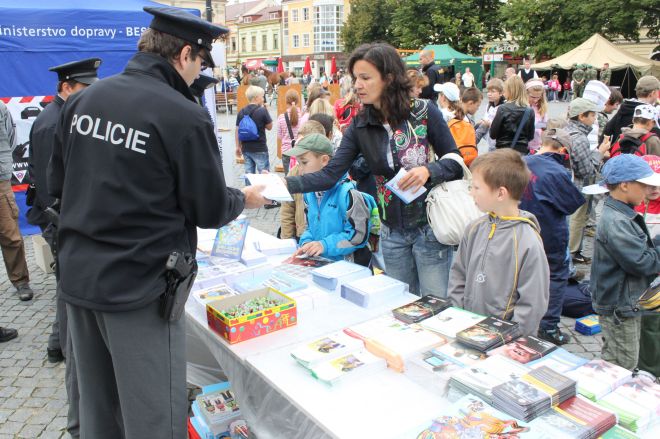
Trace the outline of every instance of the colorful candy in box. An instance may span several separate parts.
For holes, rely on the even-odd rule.
[[[211,302],[206,305],[207,316],[209,327],[231,344],[247,340],[298,324],[296,302],[291,298],[271,288],[263,288],[251,292]]]

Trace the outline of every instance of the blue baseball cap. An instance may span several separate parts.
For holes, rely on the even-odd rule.
[[[618,183],[635,181],[652,186],[660,186],[660,174],[654,172],[648,161],[641,157],[633,154],[620,154],[606,162],[602,169],[601,174],[603,178],[599,183],[583,187],[582,192],[588,195],[602,194],[609,192],[606,185],[618,184]]]
[[[634,154],[620,154],[606,162],[602,169],[601,174],[603,179],[600,184],[616,184],[626,182],[635,181],[652,186],[660,186],[660,174],[655,173],[647,161],[641,157]]]

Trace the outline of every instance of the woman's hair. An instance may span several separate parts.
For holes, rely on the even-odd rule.
[[[514,75],[505,81],[504,86],[504,92],[507,97],[507,101],[515,104],[522,107],[529,107],[528,99],[524,84],[522,80],[518,75]]]
[[[297,106],[300,104],[300,96],[296,89],[289,89],[285,95],[285,101],[287,105],[291,105],[290,116],[290,122],[292,126],[298,126],[299,118]]]
[[[380,111],[371,105],[364,105],[375,110],[382,121],[387,120],[393,127],[407,120],[410,114],[410,95],[412,87],[405,71],[405,65],[395,48],[386,43],[368,43],[360,46],[353,51],[348,62],[348,69],[355,81],[354,67],[357,62],[362,60],[368,62],[376,68],[385,84],[380,97]]]
[[[463,120],[465,116],[465,112],[463,108],[460,100],[458,101],[451,101],[445,97],[445,99],[447,103],[447,109],[453,113],[454,114],[454,118],[459,120]]]
[[[322,114],[326,114],[332,117],[335,115],[333,106],[325,99],[316,99],[308,108],[308,112],[310,116],[321,113]]]
[[[317,83],[314,83],[309,85],[307,89],[308,97],[306,104],[306,108],[309,109],[314,102],[315,101],[326,94],[326,93],[321,84]]]
[[[529,97],[529,92],[540,93],[541,96],[537,104],[538,111],[541,116],[545,116],[547,112],[548,106],[544,88],[541,86],[535,86],[527,88],[528,95]]]
[[[429,84],[429,80],[427,76],[417,70],[413,69],[409,69],[406,73],[411,83],[411,87],[416,87],[423,88]]]

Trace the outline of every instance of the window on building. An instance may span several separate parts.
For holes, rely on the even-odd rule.
[[[269,19],[277,19],[278,17],[278,12],[271,12],[269,15]]]
[[[341,52],[343,48],[340,37],[341,30],[343,26],[343,4],[338,3],[332,4],[325,4],[314,7],[314,52]]]
[[[246,37],[241,37],[241,43],[240,50],[244,51],[248,51],[246,44]]]
[[[300,46],[300,40],[299,35],[293,35],[292,38],[292,47],[295,48],[299,48]]]
[[[244,17],[243,20],[244,23],[251,23],[252,21],[252,17]]]
[[[229,49],[233,52],[236,52],[237,50],[237,44],[236,37],[232,37],[231,40],[231,46],[230,44],[231,49]]]
[[[303,47],[309,47],[310,45],[310,36],[307,32],[306,34],[303,34],[303,41],[302,43]]]
[[[277,33],[273,33],[273,50],[279,50],[279,36]]]
[[[268,50],[268,38],[267,34],[262,34],[262,51],[264,51]]]
[[[299,10],[297,9],[293,9],[291,12],[291,21],[294,22],[298,22],[299,20]]]
[[[310,19],[309,14],[309,8],[302,8],[302,19],[303,21],[307,21]]]
[[[249,51],[257,51],[257,38],[255,34],[251,35],[251,50]]]

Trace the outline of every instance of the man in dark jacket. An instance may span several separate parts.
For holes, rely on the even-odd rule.
[[[603,136],[611,136],[611,143],[614,144],[621,134],[621,128],[631,126],[634,110],[639,105],[646,104],[655,105],[660,91],[660,80],[653,76],[648,75],[640,78],[635,87],[637,99],[625,99],[620,106],[617,112],[607,124],[603,132]],[[660,129],[656,126],[653,130],[656,134],[660,136]]]
[[[560,152],[562,148],[570,149],[572,145],[569,134],[564,129],[549,129],[543,133],[541,147],[537,154],[524,157],[531,174],[530,181],[521,201],[520,208],[535,214],[541,227],[540,232],[550,270],[550,293],[547,312],[541,321],[538,336],[559,345],[569,342],[569,337],[560,331],[558,327],[562,309],[565,289],[569,275],[569,270],[566,249],[568,245],[569,232],[566,218],[577,210],[586,200],[572,181],[570,174],[564,165],[565,158]]]
[[[228,29],[203,21],[187,12],[169,7],[144,7],[154,18],[138,42],[138,50],[122,73],[100,81],[68,99],[58,125],[47,180],[50,195],[61,199],[59,234],[60,294],[66,302],[73,350],[78,368],[81,437],[101,439],[154,437],[172,439],[185,438],[188,403],[186,392],[185,318],[165,311],[165,291],[177,287],[178,276],[165,265],[175,255],[187,256],[181,265],[195,271],[196,264],[189,258],[195,255],[197,244],[196,227],[218,228],[232,220],[245,208],[260,207],[266,202],[255,185],[241,191],[225,186],[215,134],[208,113],[195,102],[189,88],[205,64],[213,68],[212,41]],[[188,291],[181,288],[177,296],[184,304]]]
[[[442,82],[443,75],[439,73],[440,68],[434,62],[434,53],[430,50],[422,50],[419,57],[422,68],[422,72],[427,76],[429,81],[428,85],[422,88],[419,98],[428,99],[437,106],[438,92],[434,91],[434,85]]]

